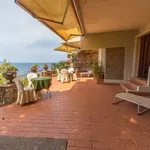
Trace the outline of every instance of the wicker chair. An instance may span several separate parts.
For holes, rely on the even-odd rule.
[[[73,80],[77,81],[78,77],[77,79],[78,69],[77,67],[74,74],[73,72]]]
[[[24,88],[22,82],[18,79],[16,77],[15,81],[18,93],[17,98],[17,104],[20,104],[21,106],[28,103],[33,102],[37,100],[35,89],[31,87]]]
[[[60,81],[61,79],[61,74],[58,68],[56,69],[57,73],[57,80]]]
[[[69,82],[69,77],[68,70],[66,69],[62,69],[61,72],[61,81],[62,83],[67,82]]]
[[[31,79],[36,78],[39,76],[35,73],[28,73],[27,75],[28,83],[29,81],[28,86],[29,87],[34,87],[31,81]]]

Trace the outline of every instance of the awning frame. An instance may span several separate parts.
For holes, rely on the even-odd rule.
[[[60,46],[58,47],[65,46],[67,50],[68,48],[69,47],[70,47],[75,48],[79,50],[80,50],[80,48],[75,46],[70,45],[65,43],[64,43]],[[68,51],[70,50],[66,51],[62,51],[60,50],[62,52],[72,53],[73,52],[78,52],[76,51]],[[60,51],[56,49],[58,48],[53,49],[57,51]],[[67,47],[67,46],[68,46],[68,47]]]
[[[47,23],[43,21],[47,21],[63,25],[67,12],[69,6],[69,0],[68,1],[66,6],[64,15],[62,21],[60,22],[53,20],[45,18],[43,18],[39,17],[34,14],[27,8],[21,3],[17,0],[15,0],[16,5],[17,4],[31,15],[32,17],[36,19],[48,28],[52,30],[53,32],[59,36],[64,40],[67,41],[69,40],[71,36],[84,36],[84,32],[83,34],[82,31],[83,31],[78,17],[73,3],[72,0],[70,0],[70,1],[72,4],[73,10],[77,20],[78,24],[80,28],[80,32],[81,30],[82,35],[76,34],[70,34],[68,38],[69,39],[64,39],[64,37],[63,37],[59,34],[51,27],[46,24]]]

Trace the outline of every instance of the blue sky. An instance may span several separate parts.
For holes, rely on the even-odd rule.
[[[63,60],[67,58],[66,53],[54,51],[54,48],[58,47],[60,44],[61,39],[50,30],[32,17],[17,5],[15,4],[14,0],[2,0],[0,6],[0,16],[1,20],[0,27],[0,61],[2,61],[5,57],[8,61],[15,62],[56,62],[60,60]]]

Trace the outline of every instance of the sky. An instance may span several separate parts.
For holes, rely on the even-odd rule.
[[[21,8],[17,5],[15,4],[14,0],[1,0],[0,9],[0,20],[1,18],[0,27],[0,61],[4,60],[4,58],[11,62],[57,62],[61,60],[67,59],[67,54],[62,52],[55,51],[54,48],[55,48],[61,45],[60,44],[61,39],[49,29],[43,25],[31,16]]]

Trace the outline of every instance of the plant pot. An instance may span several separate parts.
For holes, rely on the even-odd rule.
[[[31,72],[36,73],[37,71],[37,69],[35,68],[31,68]]]
[[[16,72],[6,72],[8,73],[3,73],[3,77],[7,80],[8,80],[10,81],[6,84],[12,84],[13,82],[14,84],[13,79],[16,78]]]
[[[43,70],[48,71],[48,68],[46,67],[43,68],[45,69]]]
[[[104,78],[98,78],[100,79],[95,79],[97,80],[97,84],[104,84]]]

